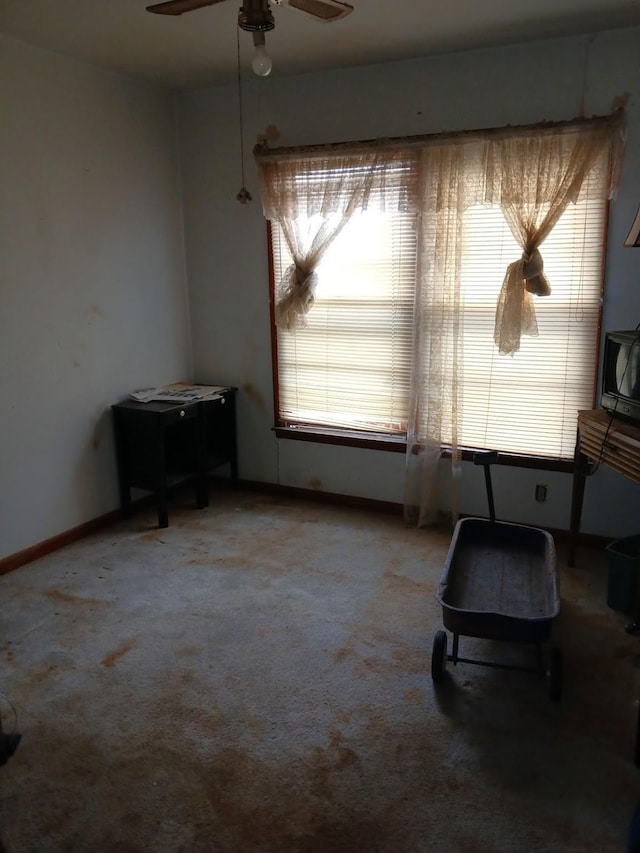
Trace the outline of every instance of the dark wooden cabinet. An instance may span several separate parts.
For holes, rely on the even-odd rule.
[[[237,482],[237,451],[235,402],[236,388],[227,388],[215,398],[185,403],[154,401],[143,403],[128,399],[112,406],[121,510],[126,518],[131,513],[131,489],[136,488],[153,492],[156,497],[159,527],[168,527],[168,494],[171,488],[183,482],[190,481],[194,484],[197,508],[208,506],[210,473],[221,466],[228,466],[232,481]]]

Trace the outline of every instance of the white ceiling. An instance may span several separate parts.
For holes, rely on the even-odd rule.
[[[564,35],[593,33],[598,30],[640,25],[640,0],[349,0],[356,9],[347,19],[324,25],[289,7],[272,7],[277,28],[267,35],[267,48],[274,62],[273,77],[330,68],[355,66],[477,47],[485,47]],[[144,7],[153,0],[0,0],[0,32],[17,39],[176,89],[230,82],[236,78],[236,21],[241,0],[230,0],[176,17],[149,14]],[[252,50],[251,34],[240,32],[243,68],[248,68]]]

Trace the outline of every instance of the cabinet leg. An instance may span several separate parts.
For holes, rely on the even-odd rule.
[[[575,561],[578,537],[582,512],[584,492],[586,478],[585,474],[586,458],[582,455],[577,446],[575,456],[573,477],[569,540],[568,557],[567,562],[570,567],[575,566]]]
[[[167,494],[165,488],[159,493],[157,495],[157,502],[158,524],[159,528],[166,528],[169,526],[168,517],[168,507]]]
[[[168,494],[167,481],[166,458],[165,439],[163,431],[159,430],[155,438],[155,466],[157,479],[156,496],[158,519],[158,527],[165,528],[169,526],[168,519]]]
[[[203,509],[209,505],[208,484],[208,479],[206,474],[200,474],[197,479],[196,484],[196,504],[198,509]]]
[[[130,518],[131,514],[131,502],[130,489],[126,487],[122,489],[121,488],[120,497],[121,517],[124,519]]]
[[[118,415],[113,409],[113,420],[115,444],[121,517],[125,519],[129,518],[131,514],[131,496],[130,492],[127,459],[127,451],[124,433],[124,428]]]
[[[207,471],[207,411],[206,406],[200,404],[198,418],[198,440],[196,488],[196,504],[198,509],[203,509],[209,505],[209,483]]]

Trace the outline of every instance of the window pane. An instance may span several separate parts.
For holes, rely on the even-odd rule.
[[[522,336],[520,351],[512,357],[500,355],[493,340],[497,296],[508,264],[518,259],[521,253],[499,208],[474,207],[465,213],[463,284],[464,318],[464,375],[463,410],[460,445],[544,456],[572,457],[575,444],[577,410],[593,406],[601,290],[601,270],[606,207],[599,184],[604,178],[604,170],[596,170],[588,180],[578,203],[570,206],[542,246],[545,270],[553,291],[548,297],[534,297],[539,337]]]
[[[334,241],[318,269],[319,282],[314,306],[307,316],[308,325],[293,332],[277,330],[281,419],[288,423],[306,423],[380,432],[404,432],[406,428],[411,362],[412,317],[415,274],[415,237],[414,218],[408,214],[364,211],[352,219]],[[272,235],[275,279],[277,283],[292,260],[277,223],[273,223]]]

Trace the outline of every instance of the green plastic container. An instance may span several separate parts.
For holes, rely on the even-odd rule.
[[[611,608],[628,614],[639,615],[640,611],[640,590],[638,586],[640,567],[640,534],[615,541],[606,547],[609,554],[609,562],[607,603]]]

